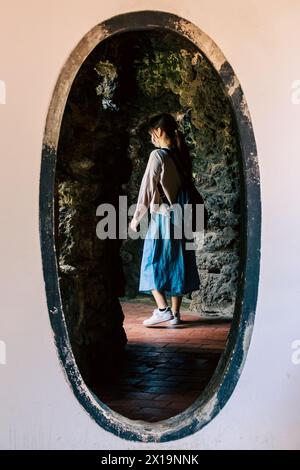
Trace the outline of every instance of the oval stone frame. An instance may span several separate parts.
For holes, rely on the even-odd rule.
[[[50,320],[61,365],[77,399],[94,420],[105,429],[124,439],[145,442],[165,442],[185,437],[201,429],[217,415],[229,399],[238,381],[245,362],[253,329],[259,280],[261,225],[261,203],[259,170],[255,139],[247,104],[240,84],[232,68],[217,45],[198,27],[187,20],[169,12],[145,10],[116,15],[97,25],[85,35],[69,56],[59,75],[52,97],[47,116],[43,141],[40,180],[39,218],[41,251],[44,277]],[[240,267],[234,314],[225,349],[214,373],[207,387],[195,402],[183,412],[166,420],[156,422],[134,421],[119,414],[100,401],[86,386],[75,362],[67,331],[61,299],[56,255],[54,217],[54,189],[57,149],[61,123],[68,95],[74,79],[80,67],[94,47],[107,38],[115,34],[129,31],[152,30],[157,28],[168,30],[187,38],[205,55],[218,74],[222,85],[229,98],[236,123],[240,149],[241,210]]]

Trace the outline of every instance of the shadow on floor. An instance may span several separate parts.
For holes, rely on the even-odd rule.
[[[123,356],[120,360],[120,366],[116,372],[112,371],[110,379],[106,379],[104,383],[99,383],[92,389],[98,398],[115,411],[133,420],[144,420],[150,422],[158,421],[172,417],[188,408],[199,396],[210,380],[218,363],[226,344],[227,337],[231,324],[230,320],[214,319],[202,319],[188,311],[182,311],[183,324],[172,326],[167,322],[148,328],[141,323],[151,314],[152,310],[149,306],[142,303],[123,302],[122,306],[125,316],[124,325],[128,339],[128,343]]]

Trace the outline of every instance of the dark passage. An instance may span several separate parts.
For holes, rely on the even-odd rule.
[[[84,380],[91,389],[113,407],[118,407],[112,400],[123,400],[121,392],[146,394],[155,407],[139,403],[135,416],[144,408],[155,408],[146,417],[151,420],[169,416],[191,404],[209,380],[221,354],[234,310],[239,266],[240,212],[240,193],[238,141],[230,104],[217,74],[205,57],[185,38],[166,30],[154,30],[117,34],[98,45],[87,58],[73,82],[64,113],[59,141],[56,172],[55,229],[61,297],[69,336],[75,359]],[[150,115],[168,111],[176,117],[180,129],[184,132],[193,160],[194,175],[209,212],[209,224],[203,247],[197,254],[197,264],[201,281],[201,289],[188,298],[187,324],[175,329],[146,330],[141,324],[151,311],[149,307],[139,315],[138,304],[119,303],[138,298],[138,279],[143,240],[99,240],[96,235],[96,209],[100,203],[112,203],[117,207],[119,195],[128,195],[128,206],[136,202],[140,183],[152,146],[144,123]],[[176,399],[166,398],[168,405],[163,407],[162,394],[182,397],[181,403]],[[126,399],[125,410],[133,412],[134,402]]]

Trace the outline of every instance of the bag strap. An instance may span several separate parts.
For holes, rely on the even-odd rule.
[[[192,180],[188,180],[187,178],[184,178],[185,173],[184,172],[182,165],[179,165],[176,153],[175,154],[173,160],[181,180],[182,185],[188,189],[190,196],[193,200],[198,201],[195,203],[204,204],[204,228],[207,229],[208,219],[208,213],[202,196],[197,189],[194,184]],[[158,187],[160,195],[163,201],[170,205],[170,204],[164,192],[160,182],[158,182]],[[172,153],[172,150],[168,148],[164,148],[167,152]]]
[[[160,197],[164,203],[165,203],[170,206],[170,203],[159,181],[157,185],[159,191]],[[176,161],[176,155],[173,159],[174,163],[180,178],[182,186],[184,183],[182,176],[182,170],[181,172]],[[157,149],[160,150],[165,150],[170,153],[172,153],[171,149],[167,148],[162,148],[164,149]]]
[[[182,184],[182,186],[184,186],[188,187],[191,182],[185,177],[185,173],[184,169],[182,165],[179,161],[177,157],[177,153],[173,151],[169,148],[168,148],[165,147],[159,150],[166,150],[169,154],[173,153],[173,157],[172,159],[174,163],[178,174]]]
[[[187,177],[184,171],[184,169],[181,163],[178,159],[177,156],[176,152],[174,152],[173,151],[174,155],[172,159],[173,160],[180,178],[181,179],[182,187],[186,188],[188,191],[190,195],[190,197],[198,203],[204,204],[204,201],[202,195],[200,194],[193,181]],[[168,148],[164,148],[167,152],[172,153],[172,151],[172,150]]]

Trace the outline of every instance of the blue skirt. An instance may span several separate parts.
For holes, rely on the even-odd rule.
[[[184,204],[188,203],[188,195],[186,189],[180,189],[177,198],[176,202],[180,205],[182,212],[178,212],[170,211],[170,216],[155,212],[151,212],[151,217],[144,243],[140,271],[139,291],[150,295],[153,288],[170,296],[178,296],[200,289],[200,281],[196,261],[194,249],[188,249],[188,245],[194,241],[185,237],[184,231],[183,218]],[[182,238],[175,237],[175,226],[179,227],[181,223]]]

